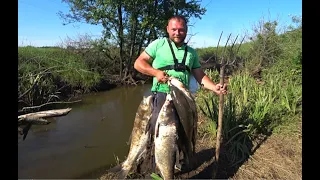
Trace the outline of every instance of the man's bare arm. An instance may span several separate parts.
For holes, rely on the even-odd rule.
[[[152,60],[152,57],[147,54],[147,53],[143,51],[140,55],[136,60],[134,64],[134,68],[138,71],[144,74],[152,76],[156,76],[156,74],[157,70],[153,68],[152,67],[150,64]]]
[[[226,89],[226,85],[223,86],[219,84],[215,84],[204,72],[201,68],[195,68],[197,69],[192,69],[192,72],[195,78],[199,83],[199,84],[203,85],[203,87],[212,91],[216,93],[217,94],[225,94],[227,93]]]
[[[151,76],[155,76],[159,82],[166,82],[167,79],[166,74],[166,73],[160,70],[156,69],[155,69],[150,65],[152,60],[152,57],[147,54],[146,52],[142,52],[138,58],[136,60],[134,64],[134,68],[138,71],[144,74]]]

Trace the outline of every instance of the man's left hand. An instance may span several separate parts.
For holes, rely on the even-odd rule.
[[[228,93],[227,88],[227,84],[222,85],[220,84],[216,84],[214,90],[213,90],[216,94],[220,95],[221,94],[227,94]]]

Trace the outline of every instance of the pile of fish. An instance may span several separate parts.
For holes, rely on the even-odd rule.
[[[154,158],[156,167],[163,179],[173,179],[174,177],[175,166],[179,164],[180,157],[183,155],[183,161],[187,166],[195,152],[195,146],[197,130],[197,112],[195,100],[188,89],[176,78],[171,77],[167,80],[171,91],[167,96],[158,116],[155,124],[153,138],[150,137],[152,131],[148,131],[147,125],[151,117],[153,101],[153,96],[144,97],[139,106],[137,111],[131,136],[129,153],[125,161],[116,167],[109,169],[109,172],[118,172],[118,178],[122,179],[126,178],[128,174],[138,163],[142,159],[143,159],[147,151],[148,140],[153,139],[154,145]]]

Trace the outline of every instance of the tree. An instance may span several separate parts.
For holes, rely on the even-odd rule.
[[[200,7],[200,1],[192,0],[188,1],[184,0],[133,0],[89,0],[85,1],[81,0],[62,0],[62,2],[69,4],[70,12],[65,14],[60,11],[58,14],[63,21],[64,25],[77,22],[83,22],[95,25],[103,25],[103,40],[109,42],[117,47],[117,51],[119,64],[119,78],[127,79],[129,74],[131,78],[133,60],[138,56],[143,48],[153,40],[161,36],[166,36],[166,27],[168,18],[173,15],[183,15],[187,18],[194,17],[201,19],[201,15],[205,13],[206,9]]]

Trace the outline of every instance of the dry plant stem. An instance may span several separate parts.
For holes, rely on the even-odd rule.
[[[20,109],[19,112],[21,112],[32,109],[40,108],[47,105],[56,104],[69,104],[74,103],[81,102],[81,100],[75,100],[77,101],[65,102],[50,102],[46,103],[36,106],[27,107],[23,107],[21,111]]]

